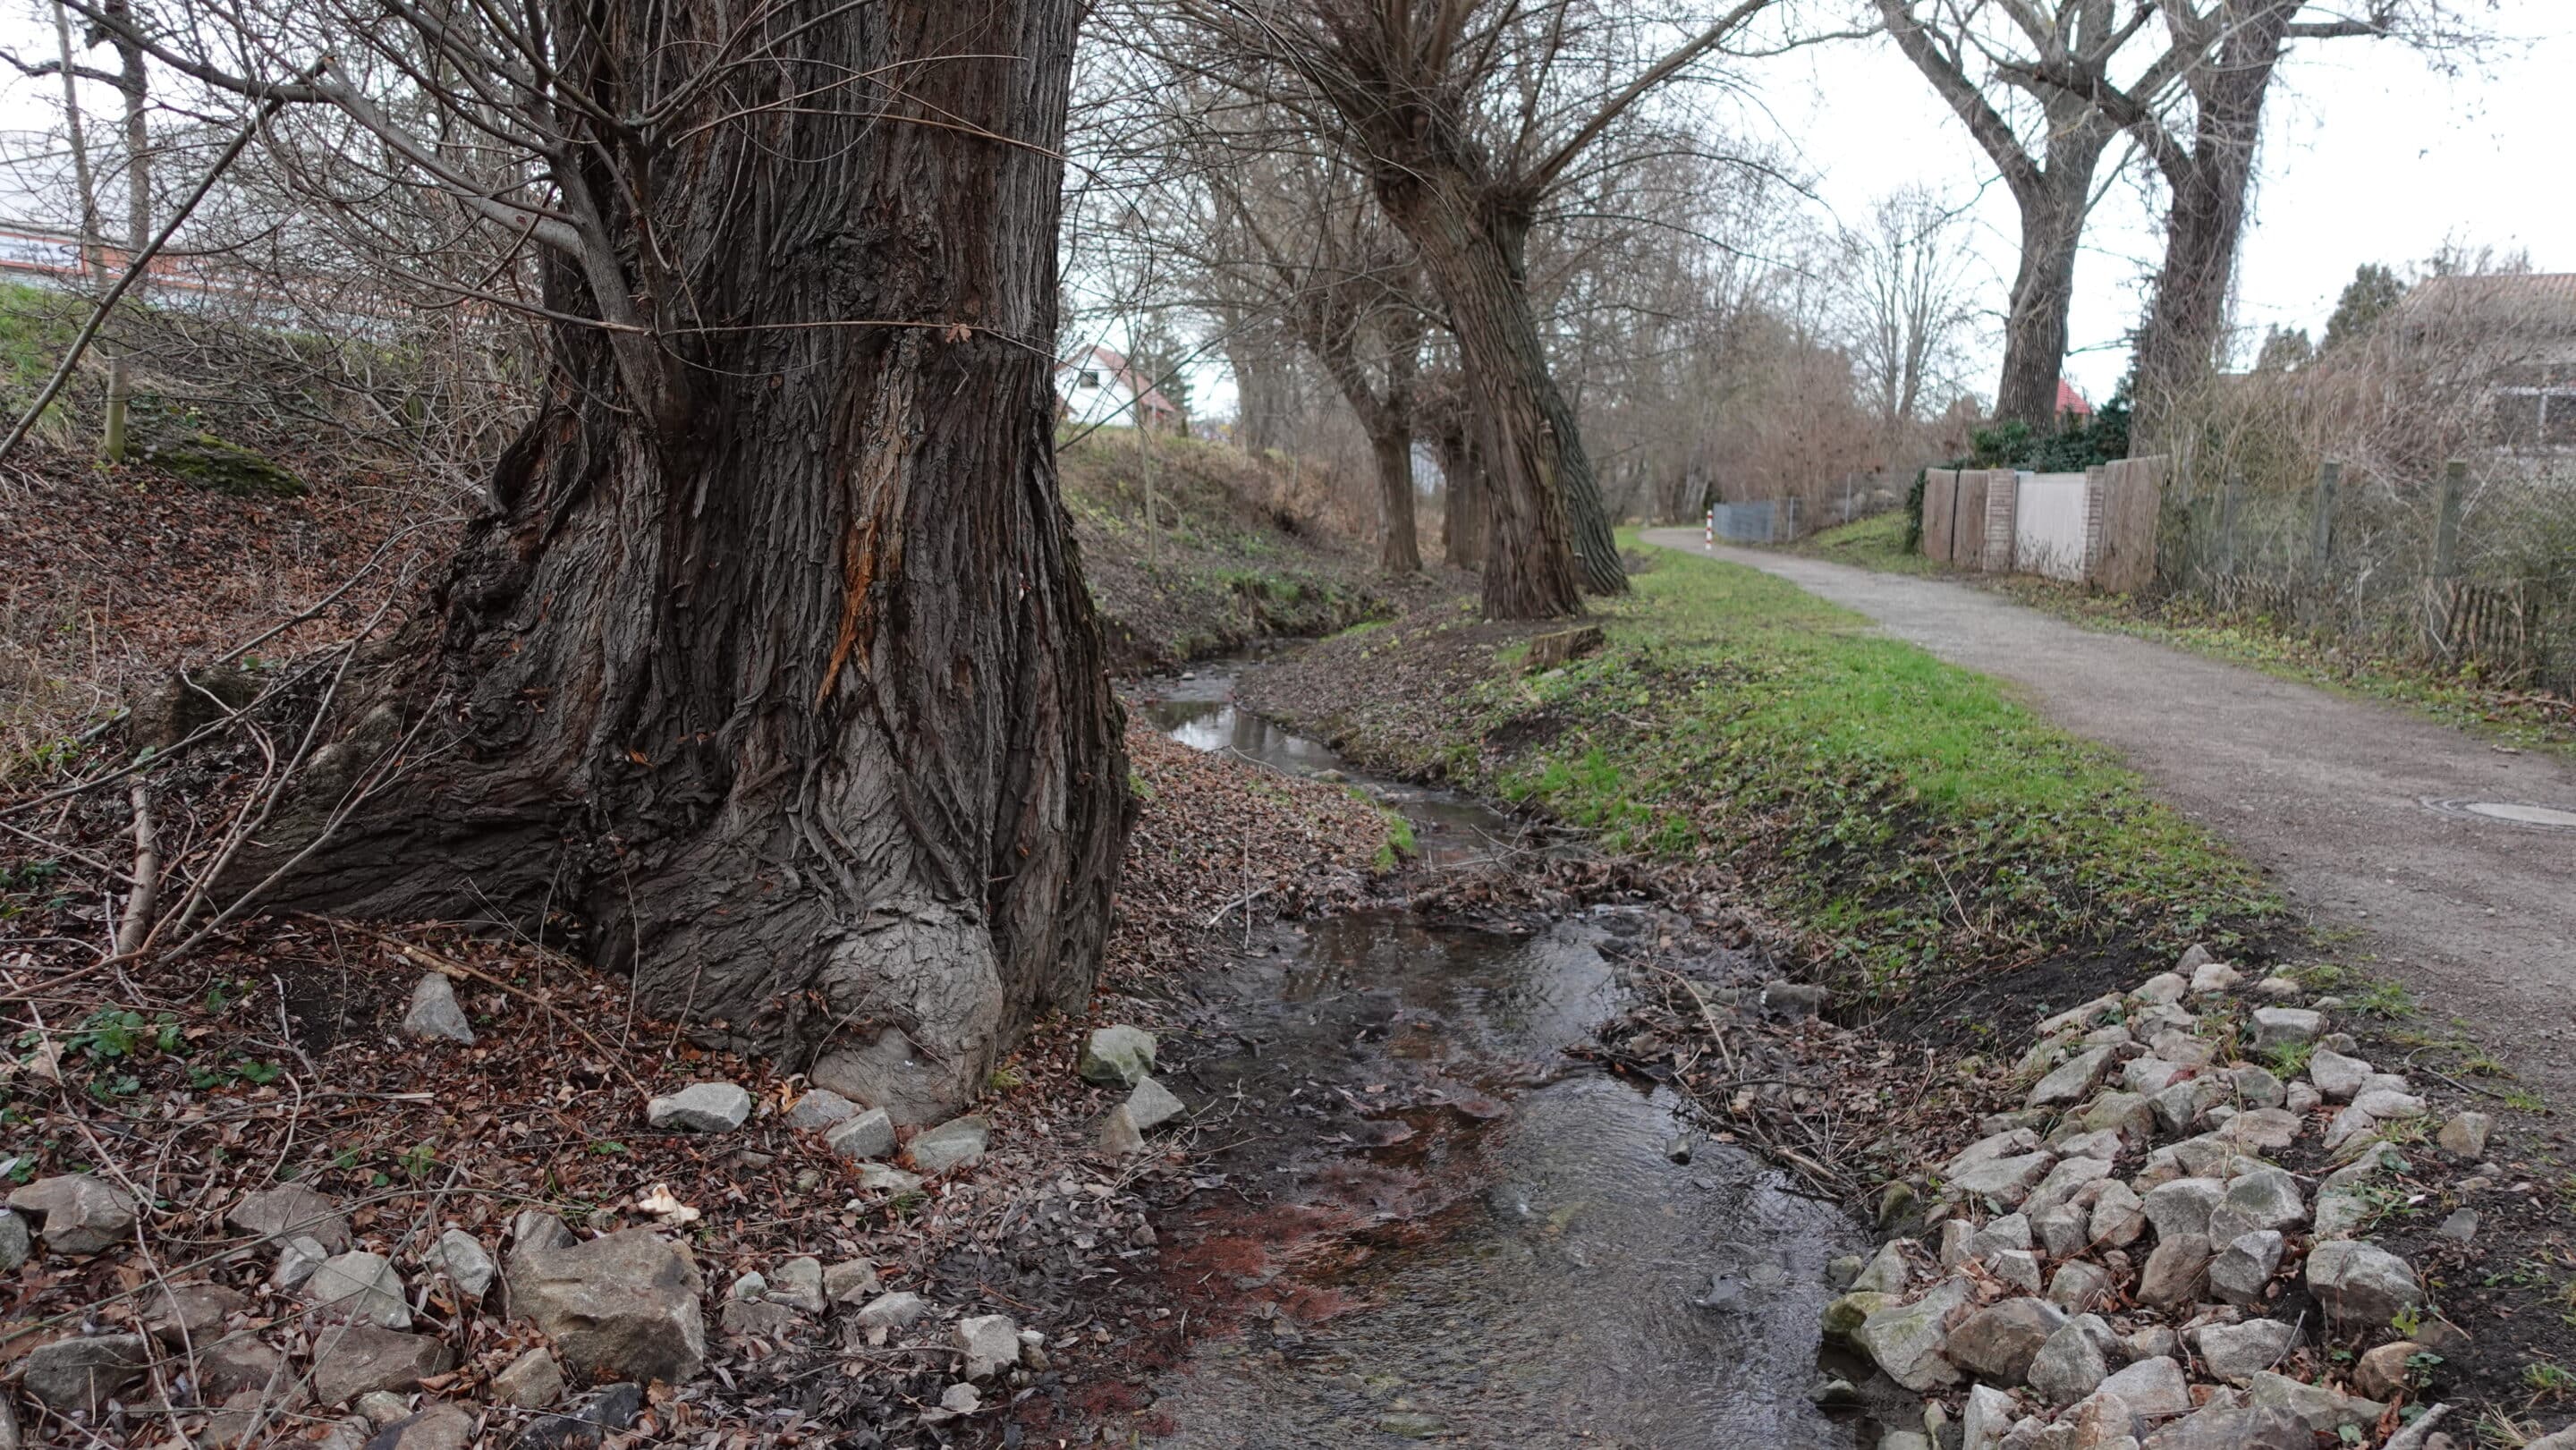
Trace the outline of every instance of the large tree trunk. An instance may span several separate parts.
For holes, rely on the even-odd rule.
[[[1460,179],[1424,165],[1380,179],[1381,202],[1415,244],[1446,309],[1457,340],[1486,473],[1483,609],[1489,618],[1546,618],[1581,613],[1581,592],[1623,593],[1628,585],[1573,411],[1552,378],[1528,293],[1522,251],[1527,223],[1482,200]]]
[[[374,713],[316,772],[325,787],[356,777],[399,724],[401,773],[281,883],[280,904],[377,916],[502,918],[534,928],[569,910],[596,960],[629,969],[646,1010],[691,1020],[911,1122],[963,1103],[1037,1008],[1077,1009],[1090,994],[1128,815],[1120,722],[1056,484],[1051,422],[1057,206],[1075,0],[881,0],[796,20],[788,63],[741,67],[707,102],[720,119],[651,159],[648,177],[583,177],[639,306],[688,309],[658,343],[676,362],[668,398],[634,397],[637,359],[588,325],[555,327],[550,404],[498,467],[495,512],[477,524]],[[572,74],[613,115],[642,110],[630,87],[668,56],[723,42],[736,20],[713,0],[669,0]],[[598,267],[549,264],[546,303],[565,315],[597,315]],[[650,254],[684,290],[656,295],[634,272]]]
[[[2090,196],[2093,168],[2087,164],[2078,173],[2054,169],[2039,186],[2020,197],[2020,259],[2006,324],[2004,359],[1996,406],[1998,419],[2022,421],[2039,433],[2053,432],[2058,420],[2059,387],[2069,340],[2069,317],[2078,252]]]
[[[1290,347],[1274,325],[1244,322],[1239,312],[1230,312],[1226,318],[1228,339],[1224,348],[1237,388],[1236,445],[1256,456],[1288,446],[1287,432],[1294,412],[1294,385]]]
[[[1443,408],[1431,433],[1442,477],[1443,500],[1441,530],[1443,556],[1451,566],[1471,570],[1482,568],[1484,535],[1481,466],[1475,455],[1472,432],[1464,419],[1457,416],[1454,408]]]
[[[1369,437],[1378,485],[1381,522],[1379,564],[1384,573],[1402,575],[1418,572],[1421,566],[1416,524],[1410,429],[1400,432],[1378,430]]]
[[[2270,77],[2280,61],[2289,24],[2301,7],[2299,0],[2266,0],[2237,15],[2191,72],[2194,126],[2188,153],[2168,142],[2158,149],[2160,168],[2171,192],[2164,257],[2137,344],[2135,453],[2169,450],[2179,414],[2206,388],[2219,362]]]

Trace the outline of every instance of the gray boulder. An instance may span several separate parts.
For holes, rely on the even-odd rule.
[[[2476,1161],[2484,1156],[2494,1120],[2488,1113],[2467,1111],[2456,1114],[2447,1120],[2437,1134],[2437,1142],[2444,1152],[2463,1160]]]
[[[1895,1382],[1917,1393],[1958,1382],[1960,1374],[1941,1353],[1948,1322],[1971,1302],[1973,1291],[1965,1279],[1948,1279],[1911,1303],[1883,1308],[1869,1315],[1851,1338]]]
[[[906,1327],[916,1322],[928,1312],[930,1306],[921,1296],[908,1292],[896,1292],[878,1296],[852,1315],[855,1323],[863,1329],[893,1329]]]
[[[505,1274],[513,1313],[533,1321],[571,1364],[611,1378],[682,1383],[696,1376],[704,1361],[703,1283],[687,1248],[648,1229],[635,1228],[561,1249],[531,1249],[513,1254]]]
[[[2348,1426],[2360,1431],[2373,1427],[2387,1409],[2383,1404],[2338,1393],[2271,1372],[2256,1373],[2251,1380],[2251,1403],[2256,1407],[2279,1407],[2297,1415],[2313,1433],[2337,1436]]]
[[[278,1258],[269,1283],[278,1290],[289,1291],[300,1289],[331,1256],[328,1250],[318,1241],[307,1236],[296,1236],[280,1245]]]
[[[2165,1307],[2187,1305],[2200,1299],[2211,1255],[2207,1240],[2198,1234],[2178,1234],[2168,1238],[2162,1236],[2141,1271],[2136,1296],[2140,1302]]]
[[[2070,1320],[2050,1335],[2028,1366],[2026,1382],[2052,1405],[2070,1404],[2094,1392],[2110,1374],[2105,1345],[2111,1338],[2106,1324],[2089,1313]]]
[[[14,1273],[30,1256],[32,1248],[32,1235],[25,1218],[14,1211],[0,1210],[0,1274]]]
[[[880,1291],[880,1278],[874,1262],[863,1259],[854,1259],[826,1267],[823,1273],[823,1286],[826,1297],[832,1302],[854,1304],[863,1302]]]
[[[2058,1307],[2038,1298],[2020,1297],[2002,1301],[1970,1314],[1951,1331],[1941,1349],[1941,1355],[1955,1365],[1998,1383],[2015,1386],[2025,1382],[2034,1359],[2046,1342],[2069,1321]]]
[[[2371,1065],[2365,1061],[2322,1047],[2311,1053],[2307,1067],[2309,1080],[2323,1097],[2329,1101],[2348,1102],[2359,1092],[2373,1074]]]
[[[455,1363],[450,1349],[436,1337],[388,1330],[369,1323],[327,1326],[315,1336],[311,1383],[317,1401],[324,1406],[342,1405],[374,1392],[403,1393],[417,1388],[421,1380],[444,1372]]]
[[[2089,1240],[2113,1247],[2123,1247],[2135,1241],[2144,1233],[2147,1223],[2142,1198],[2126,1184],[2113,1179],[2106,1183],[2094,1200],[2087,1228]]]
[[[2214,1178],[2195,1177],[2178,1179],[2155,1186],[2144,1193],[2140,1210],[2160,1238],[2208,1234],[2214,1210],[2227,1194],[2227,1184]]]
[[[2085,1184],[2107,1178],[2113,1169],[2110,1161],[2094,1158],[2070,1157],[2060,1160],[2033,1188],[2022,1204],[2026,1213],[2035,1214],[2064,1204]]]
[[[1850,1287],[1851,1291],[1891,1295],[1902,1294],[1910,1281],[1911,1271],[1907,1258],[1897,1242],[1892,1240],[1882,1246],[1855,1278]]]
[[[2084,1260],[2073,1260],[2060,1265],[2050,1280],[2047,1293],[2049,1300],[2071,1314],[2081,1314],[2097,1306],[2108,1294],[2113,1284],[2112,1276],[2104,1268]]]
[[[965,1318],[953,1328],[953,1339],[963,1358],[963,1375],[970,1380],[982,1380],[1019,1363],[1020,1341],[1017,1326],[1008,1316],[995,1314]]]
[[[786,1260],[778,1265],[766,1295],[771,1301],[788,1305],[807,1314],[821,1314],[827,1309],[829,1301],[824,1268],[816,1257],[802,1256]]]
[[[228,1213],[227,1221],[235,1228],[281,1243],[303,1236],[318,1241],[328,1253],[344,1253],[354,1246],[350,1228],[333,1199],[297,1181],[249,1194]]]
[[[1096,1148],[1102,1155],[1114,1158],[1127,1156],[1144,1151],[1145,1141],[1129,1107],[1124,1103],[1113,1106],[1103,1117],[1096,1138]]]
[[[2147,1438],[2141,1450],[2313,1450],[2314,1437],[2296,1415],[2278,1407],[2236,1407],[2212,1405],[2162,1428]]]
[[[784,1125],[795,1130],[816,1131],[827,1129],[856,1115],[861,1111],[859,1105],[837,1092],[824,1088],[815,1088],[801,1095],[783,1118]]]
[[[1977,1164],[1946,1182],[1945,1189],[1949,1196],[1986,1201],[2008,1209],[2026,1200],[2032,1187],[2046,1175],[2055,1161],[2053,1156],[2045,1151],[1991,1160]]]
[[[476,1418],[457,1404],[439,1402],[382,1428],[366,1444],[365,1450],[463,1450],[474,1438]]]
[[[924,1175],[934,1175],[980,1162],[988,1144],[990,1125],[982,1116],[966,1115],[944,1122],[919,1134],[910,1145],[910,1155],[915,1170]]]
[[[459,1229],[446,1229],[424,1256],[424,1262],[433,1269],[445,1275],[469,1301],[479,1301],[496,1277],[497,1269],[491,1257],[476,1237]]]
[[[1153,1035],[1133,1026],[1119,1024],[1093,1030],[1088,1034],[1078,1062],[1078,1074],[1084,1079],[1098,1084],[1132,1087],[1149,1074],[1156,1064],[1156,1044]]]
[[[2036,1151],[2042,1143],[2038,1131],[2028,1127],[2014,1127],[1991,1134],[1968,1147],[1942,1167],[1943,1179],[1955,1179],[1977,1165],[2004,1158],[2025,1155]]]
[[[91,1174],[64,1174],[37,1180],[13,1191],[7,1202],[12,1209],[42,1216],[42,1236],[48,1251],[69,1255],[94,1254],[131,1236],[136,1222],[135,1204],[125,1193]]]
[[[2252,1017],[2255,1029],[2255,1047],[2259,1049],[2307,1044],[2316,1041],[2325,1031],[2327,1021],[2321,1013],[2306,1009],[2279,1007],[2263,1007],[2253,1010]]]
[[[399,1276],[385,1258],[365,1251],[353,1251],[332,1257],[318,1266],[302,1287],[303,1297],[325,1318],[371,1323],[390,1330],[409,1329],[411,1316]]]
[[[1138,1131],[1148,1133],[1166,1123],[1185,1115],[1186,1109],[1180,1100],[1157,1080],[1149,1076],[1139,1080],[1125,1105]]]
[[[2422,1305],[2422,1287],[2407,1262],[2370,1244],[2347,1239],[2320,1242],[2311,1249],[2306,1266],[2306,1278],[2331,1322],[2345,1328],[2385,1326],[2399,1310]]]
[[[2106,1045],[2083,1052],[2045,1075],[2031,1092],[2027,1105],[2035,1108],[2077,1103],[2092,1093],[2108,1070],[2117,1052],[2115,1047]]]
[[[2211,1209],[2206,1233],[2214,1243],[2228,1244],[2241,1235],[2259,1230],[2289,1228],[2304,1222],[2309,1214],[2294,1176],[2278,1167],[2265,1167],[2230,1179],[2222,1200]]]
[[[416,1039],[449,1041],[471,1046],[476,1040],[467,1017],[455,994],[453,985],[445,975],[433,972],[423,976],[414,986],[401,1026],[402,1032]]]
[[[493,1398],[504,1404],[523,1409],[540,1410],[550,1407],[560,1399],[566,1386],[566,1379],[551,1353],[543,1348],[534,1348],[523,1353],[493,1379],[490,1387]]]
[[[828,1130],[825,1141],[833,1152],[845,1159],[856,1161],[880,1159],[892,1154],[896,1146],[896,1128],[890,1116],[884,1109],[871,1109],[847,1118]]]
[[[130,1333],[60,1339],[39,1346],[25,1355],[21,1387],[35,1399],[59,1411],[95,1414],[101,1403],[143,1380],[152,1357],[147,1337]]]
[[[2265,1291],[2283,1256],[2286,1242],[2278,1231],[2266,1229],[2246,1232],[2229,1241],[2227,1247],[2210,1263],[2209,1286],[2219,1298],[2242,1307],[2261,1303]]]
[[[2234,1324],[2209,1324],[2194,1331],[2194,1345],[2212,1376],[2241,1384],[2283,1361],[2298,1341],[2298,1326],[2288,1321],[2260,1319]]]
[[[1988,1386],[1978,1385],[1969,1390],[1961,1420],[1962,1439],[1961,1450],[1998,1450],[2019,1413],[2014,1401],[2008,1394]]]
[[[579,1241],[558,1215],[538,1209],[526,1209],[514,1216],[510,1236],[511,1245],[517,1251],[546,1250],[570,1247]]]
[[[746,1089],[729,1082],[707,1082],[692,1085],[674,1094],[653,1098],[646,1106],[647,1123],[657,1129],[711,1133],[729,1132],[741,1127],[748,1117],[754,1100]]]

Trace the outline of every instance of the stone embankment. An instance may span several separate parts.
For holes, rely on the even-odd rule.
[[[2337,1025],[2337,999],[2310,999],[2285,976],[2253,981],[2197,947],[2172,971],[2049,1017],[2015,1067],[2024,1106],[1987,1117],[1979,1141],[1925,1171],[1920,1199],[1893,1205],[1915,1231],[1835,1268],[1849,1283],[1825,1313],[1825,1333],[1853,1345],[1898,1384],[1927,1397],[1926,1429],[1889,1434],[1881,1450],[2261,1450],[2311,1450],[2320,1440],[2430,1450],[2469,1442],[2470,1428],[2447,1406],[2421,1402],[2430,1369],[2465,1343],[2465,1332],[2443,1320],[2418,1267],[2372,1241],[2396,1176],[2436,1156],[2469,1194],[2493,1186],[2489,1116],[2473,1110],[2440,1115],[2404,1074],[2380,1070]],[[2446,1219],[2441,1234],[2464,1239],[2478,1232],[2474,1208]],[[2535,1450],[2576,1450],[2576,1430],[2534,1441]]]

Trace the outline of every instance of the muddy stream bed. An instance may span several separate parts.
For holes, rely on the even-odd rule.
[[[1565,1052],[1617,1007],[1621,989],[1600,945],[1646,927],[1635,913],[1599,909],[1531,934],[1438,923],[1404,911],[1370,912],[1253,932],[1233,970],[1203,974],[1163,1047],[1164,1074],[1198,1110],[1202,1144],[1216,1147],[1188,1199],[1163,1218],[1164,1271],[1198,1324],[1189,1357],[1150,1385],[1149,1444],[1183,1447],[1344,1447],[1431,1441],[1482,1446],[1843,1447],[1876,1445],[1880,1427],[1863,1415],[1818,1410],[1809,1391],[1848,1364],[1818,1359],[1827,1259],[1865,1248],[1860,1228],[1749,1153],[1700,1138],[1667,1091],[1612,1076]],[[1225,672],[1156,683],[1134,706],[1177,740],[1304,775],[1349,769],[1327,749],[1234,708]],[[1517,834],[1505,818],[1457,796],[1349,777],[1410,819],[1429,864],[1471,857]]]

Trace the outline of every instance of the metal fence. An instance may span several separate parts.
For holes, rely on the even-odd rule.
[[[1766,544],[1791,541],[1799,536],[1800,501],[1794,498],[1715,505],[1712,511],[1712,526],[1718,538],[1729,542]]]
[[[2158,529],[2158,578],[2163,589],[2221,610],[2260,613],[2301,627],[2322,638],[2474,672],[2492,683],[2576,698],[2576,474],[2500,456],[2452,463],[2425,478],[2356,480],[2330,461],[2306,490],[2253,489],[2233,475],[2215,481],[2182,469],[2166,496]]]

